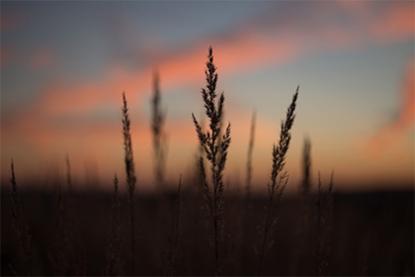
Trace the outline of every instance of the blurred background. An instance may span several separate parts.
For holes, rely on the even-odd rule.
[[[237,184],[244,175],[251,114],[255,110],[257,114],[256,139],[253,157],[253,189],[262,190],[269,178],[272,144],[278,140],[280,125],[296,87],[301,85],[292,143],[287,158],[287,169],[290,175],[289,189],[295,188],[300,179],[303,139],[307,136],[311,138],[314,179],[318,169],[327,180],[331,170],[335,171],[336,189],[344,190],[412,188],[414,180],[415,133],[414,52],[415,25],[413,1],[334,1],[192,2],[125,1],[121,2],[77,1],[51,2],[17,2],[1,1],[1,53],[0,60],[1,82],[1,178],[8,181],[10,159],[14,158],[18,179],[23,180],[41,180],[64,176],[65,154],[70,156],[74,187],[92,178],[97,186],[104,188],[116,172],[124,179],[121,122],[121,93],[125,91],[129,102],[134,153],[139,189],[153,189],[153,157],[150,119],[153,71],[159,72],[163,111],[167,111],[166,128],[168,150],[166,174],[169,180],[177,180],[180,173],[185,175],[193,174],[197,139],[191,119],[191,113],[201,116],[203,111],[200,90],[204,85],[204,70],[208,47],[212,45],[219,76],[219,89],[225,92],[226,120],[232,123],[232,140],[225,179]]]

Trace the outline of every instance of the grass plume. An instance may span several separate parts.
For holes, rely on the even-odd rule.
[[[122,95],[123,104],[122,109],[122,126],[123,130],[124,150],[124,156],[125,168],[127,180],[129,203],[130,227],[130,235],[131,239],[130,243],[131,265],[131,274],[134,275],[135,267],[134,263],[135,255],[135,232],[134,209],[134,195],[136,183],[135,166],[134,168],[133,152],[131,135],[130,128],[130,121],[128,111],[127,98],[126,100],[125,92]]]
[[[275,225],[276,221],[274,210],[275,202],[279,203],[281,197],[284,189],[288,181],[288,175],[283,171],[285,164],[286,155],[288,151],[291,138],[291,134],[290,131],[294,123],[296,103],[299,91],[299,87],[298,86],[295,93],[293,96],[292,101],[287,111],[285,121],[282,121],[279,141],[278,145],[273,144],[272,155],[272,164],[271,179],[268,185],[268,203],[262,231],[262,237],[259,252],[259,266],[258,273],[261,274],[266,252],[269,247],[272,243],[270,236],[271,231]]]
[[[166,149],[166,135],[164,131],[165,120],[166,118],[166,113],[162,111],[161,102],[160,80],[159,75],[156,71],[153,75],[153,96],[151,100],[152,114],[152,121],[151,123],[153,140],[153,144],[155,163],[155,169],[154,167],[156,183],[159,188],[162,188],[165,181],[165,171]]]
[[[213,51],[210,46],[208,53],[208,60],[206,64],[206,87],[202,88],[201,92],[204,104],[205,112],[209,121],[209,130],[203,131],[201,126],[195,116],[192,113],[193,120],[200,144],[204,151],[206,158],[210,164],[211,172],[211,178],[212,186],[208,185],[203,157],[200,157],[199,164],[202,177],[202,184],[203,190],[212,221],[215,268],[216,275],[220,270],[220,246],[223,234],[223,193],[224,189],[223,178],[223,174],[227,158],[228,150],[231,140],[231,127],[229,122],[224,133],[222,130],[222,126],[224,111],[224,94],[221,93],[218,100],[216,89],[218,77],[214,63]]]

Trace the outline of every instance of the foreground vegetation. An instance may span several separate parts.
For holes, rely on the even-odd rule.
[[[285,161],[290,145],[299,90],[298,86],[293,95],[274,145],[270,150],[272,167],[269,183],[263,186],[268,191],[266,196],[251,194],[255,132],[255,112],[252,118],[246,170],[246,183],[241,185],[246,188],[243,192],[225,190],[224,177],[228,152],[232,139],[230,122],[224,128],[225,95],[217,93],[218,72],[214,62],[213,50],[209,48],[206,70],[206,85],[201,91],[207,127],[193,115],[193,121],[199,142],[199,150],[194,178],[184,183],[181,177],[174,192],[168,191],[165,176],[166,145],[164,129],[166,115],[162,110],[158,75],[155,74],[152,122],[156,185],[159,193],[152,195],[136,195],[137,183],[127,97],[122,93],[122,134],[124,142],[124,159],[126,180],[120,181],[115,174],[113,181],[113,193],[91,192],[77,193],[71,189],[72,185],[69,157],[66,161],[66,182],[56,184],[56,191],[21,191],[13,161],[10,168],[11,179],[9,189],[2,185],[2,275],[264,275],[313,275],[386,274],[397,275],[414,274],[413,253],[413,197],[412,193],[342,195],[334,193],[334,180],[333,173],[328,184],[323,184],[319,176],[314,185],[316,193],[312,193],[311,166],[311,141],[306,137],[303,152],[303,180],[298,194],[288,195],[283,191],[289,180],[285,167]],[[127,195],[119,194],[120,184],[127,188]]]

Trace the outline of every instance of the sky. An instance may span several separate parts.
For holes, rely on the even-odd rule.
[[[190,114],[202,115],[203,107],[200,91],[204,84],[204,70],[208,49],[212,45],[219,76],[218,88],[225,93],[226,120],[232,123],[232,142],[225,176],[226,182],[241,183],[245,180],[245,167],[251,115],[254,110],[257,114],[256,142],[253,157],[253,180],[258,190],[265,187],[270,174],[272,145],[277,142],[280,125],[296,87],[300,84],[300,94],[286,167],[290,177],[289,188],[296,189],[301,175],[301,153],[305,137],[311,138],[313,181],[320,171],[324,181],[333,172],[341,189],[361,189],[370,182],[372,189],[384,187],[394,188],[403,183],[414,185],[415,129],[415,1],[344,1],[167,1],[38,1],[1,2],[0,32],[1,116],[1,180],[9,178],[10,159],[14,159],[18,177],[22,179],[49,179],[64,174],[65,156],[69,155],[75,180],[81,184],[93,176],[104,184],[116,173],[124,177],[121,123],[121,95],[125,90],[130,110],[134,156],[139,186],[153,187],[153,156],[150,124],[151,114],[152,76],[155,71],[159,72],[163,106],[167,113],[166,130],[168,143],[167,175],[170,180],[177,180],[180,174],[193,175],[197,141]]]

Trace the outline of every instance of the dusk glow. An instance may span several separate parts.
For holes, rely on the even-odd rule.
[[[413,184],[414,178],[415,105],[414,74],[415,5],[413,1],[377,1],[233,2],[136,2],[132,1],[114,2],[7,2],[1,1],[1,179],[8,180],[10,159],[14,159],[20,179],[47,178],[53,175],[63,176],[65,155],[69,154],[75,179],[84,182],[91,167],[102,182],[110,184],[114,172],[124,176],[121,124],[121,94],[125,91],[129,101],[133,146],[138,185],[153,186],[153,155],[150,122],[150,105],[153,71],[159,72],[163,108],[167,111],[166,128],[168,149],[166,175],[169,180],[177,180],[181,172],[184,176],[192,174],[198,143],[191,117],[192,112],[199,116],[203,114],[200,90],[204,85],[204,71],[208,47],[212,45],[219,76],[218,87],[226,96],[225,120],[232,123],[232,140],[225,177],[228,182],[244,181],[251,113],[255,110],[257,114],[256,143],[253,155],[253,185],[264,186],[269,178],[272,145],[279,137],[280,125],[296,87],[300,85],[297,115],[287,159],[287,169],[290,175],[289,188],[296,188],[300,179],[303,141],[307,135],[312,141],[313,179],[319,170],[326,180],[333,169],[340,189],[349,189],[344,184],[361,182],[381,186],[391,181]]]

